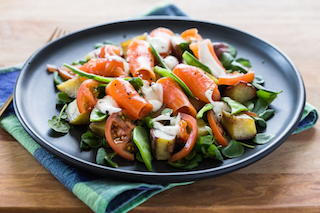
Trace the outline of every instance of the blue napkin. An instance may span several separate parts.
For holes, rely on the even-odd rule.
[[[110,179],[87,173],[87,172],[72,166],[55,157],[37,144],[25,131],[19,122],[11,105],[0,121],[0,126],[8,132],[20,143],[48,170],[63,184],[95,212],[125,212],[130,210],[142,203],[154,195],[177,185],[189,184],[190,183],[170,184],[156,184],[134,183]],[[0,69],[0,107],[12,92],[17,77],[23,65],[18,65]],[[307,103],[301,120],[298,127],[295,131],[294,134],[305,130],[314,126],[318,118],[318,109]],[[174,5],[170,4],[165,4],[157,6],[149,12],[142,14],[143,16],[154,15],[186,16],[187,15]]]

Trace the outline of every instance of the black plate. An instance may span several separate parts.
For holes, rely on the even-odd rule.
[[[14,105],[18,118],[28,133],[42,146],[50,152],[69,163],[89,171],[105,176],[137,181],[160,183],[167,182],[181,182],[207,178],[230,172],[251,164],[272,152],[290,136],[298,124],[303,111],[305,100],[305,93],[303,81],[298,71],[289,59],[278,49],[266,42],[245,32],[221,25],[207,22],[174,18],[150,18],[144,19],[115,22],[90,28],[76,32],[48,44],[34,54],[27,62],[20,74],[16,84],[14,96]],[[79,146],[81,134],[86,131],[85,127],[77,127],[64,136],[56,137],[48,126],[47,121],[54,115],[58,115],[55,105],[57,91],[53,82],[52,77],[46,70],[46,63],[60,65],[64,63],[70,63],[82,58],[87,53],[93,49],[93,45],[106,39],[119,43],[130,38],[152,30],[160,26],[168,27],[176,33],[180,33],[186,29],[196,27],[204,38],[209,38],[213,41],[222,41],[232,44],[238,51],[238,57],[248,58],[251,62],[256,74],[264,76],[266,82],[265,86],[276,91],[283,91],[271,105],[275,112],[275,116],[267,122],[268,126],[265,131],[276,135],[273,141],[264,145],[256,145],[254,149],[246,149],[242,156],[234,159],[227,159],[221,163],[211,159],[204,160],[198,168],[188,171],[180,170],[170,167],[164,162],[153,162],[153,172],[148,172],[143,164],[139,162],[129,162],[119,159],[119,168],[112,168],[95,164],[95,158],[96,150],[88,152],[81,152]]]

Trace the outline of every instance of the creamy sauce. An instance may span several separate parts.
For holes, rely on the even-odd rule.
[[[155,37],[147,36],[147,40],[146,41],[150,43],[159,53],[165,53],[169,51],[169,43],[166,39],[159,37]]]
[[[95,107],[101,111],[103,113],[111,115],[111,114],[116,113],[121,111],[121,109],[114,99],[110,96],[108,95],[103,98],[104,99],[99,99]]]
[[[219,122],[221,121],[222,113],[222,111],[231,112],[231,110],[227,103],[220,101],[213,101],[212,99],[212,95],[213,91],[210,87],[205,93],[205,95],[209,102],[213,105],[213,109],[211,109],[215,112],[215,116]]]
[[[94,50],[88,53],[85,57],[86,60],[89,60],[93,58],[97,58],[100,54],[101,50],[101,46],[100,48]]]
[[[175,136],[174,135],[170,135],[165,133],[164,132],[157,129],[154,129],[153,133],[155,137],[156,136],[158,138],[166,139],[167,140],[171,140],[171,141],[175,139]]]
[[[180,112],[177,117],[171,117],[169,113],[167,113],[162,115],[161,115],[154,119],[153,120],[154,125],[153,128],[173,137],[180,135],[180,128],[179,124],[181,120]],[[161,123],[157,121],[161,121],[162,120],[170,120],[170,125],[165,126]]]
[[[164,58],[164,63],[172,70],[178,63],[179,65],[179,62],[177,58],[173,56],[169,56],[171,55],[168,56]]]
[[[158,110],[162,107],[163,103],[163,89],[161,84],[155,83],[154,83],[150,86],[149,82],[144,80],[143,81],[144,85],[141,88],[141,90],[145,99],[151,104],[153,105],[153,109],[152,111],[154,112]]]
[[[226,75],[225,71],[216,61],[212,55],[208,47],[207,41],[205,40],[198,43],[199,47],[198,51],[199,55],[199,60],[209,68],[212,74],[213,75],[218,78]]]

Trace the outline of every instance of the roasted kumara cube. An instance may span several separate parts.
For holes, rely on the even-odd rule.
[[[238,115],[233,115],[230,113],[223,111],[222,114],[222,119],[221,123],[224,128],[233,139],[238,140],[244,140],[254,138],[257,133],[256,127],[254,119],[246,114],[243,113]]]
[[[243,103],[256,97],[256,90],[252,85],[242,81],[239,82],[233,86],[231,86],[225,89],[223,95],[229,97],[232,99],[240,103]]]
[[[165,133],[159,130],[155,129],[151,129],[150,131],[151,141],[151,147],[153,155],[153,157],[157,160],[168,160],[171,156],[173,152],[175,144],[175,136],[172,136]]]

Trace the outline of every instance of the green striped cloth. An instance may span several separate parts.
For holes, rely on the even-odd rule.
[[[37,144],[25,131],[19,122],[11,106],[6,112],[0,122],[1,127],[11,134],[19,142],[48,170],[63,184],[95,212],[127,212],[145,201],[154,195],[178,185],[190,184],[189,183],[171,184],[157,184],[135,183],[115,180],[94,175],[72,166],[55,157]],[[17,77],[21,69],[22,65],[0,69],[0,107],[12,92]],[[316,122],[318,118],[318,114],[317,109],[306,102],[306,105],[301,122],[294,133],[300,132],[312,127]],[[152,10],[142,15],[144,16],[151,15],[166,15],[187,16],[180,9],[171,4],[165,4],[158,6]]]

